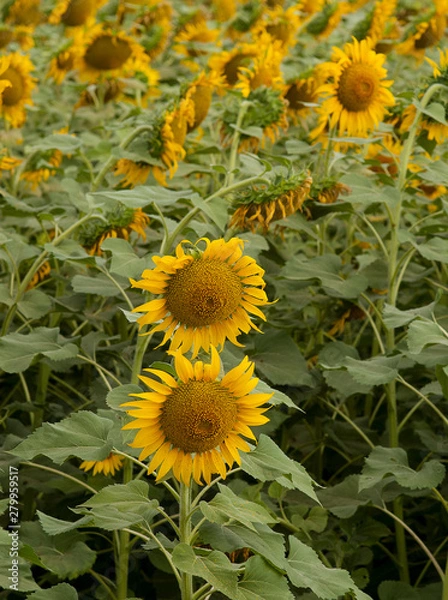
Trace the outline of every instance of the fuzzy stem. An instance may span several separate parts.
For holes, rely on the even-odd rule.
[[[182,482],[180,484],[179,515],[179,542],[190,545],[191,539],[191,487]],[[193,596],[193,579],[191,574],[183,572],[181,572],[181,596],[182,600],[192,600]]]

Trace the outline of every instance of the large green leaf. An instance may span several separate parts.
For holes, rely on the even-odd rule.
[[[136,255],[135,251],[129,242],[123,239],[117,238],[107,238],[101,245],[102,250],[111,251],[112,257],[110,268],[110,272],[117,274],[127,279],[131,278],[139,278],[144,270],[151,267],[148,258],[141,258]]]
[[[445,468],[442,463],[436,460],[431,460],[424,463],[421,469],[417,471],[411,468],[408,463],[408,458],[405,450],[401,448],[385,448],[377,445],[366,459],[359,481],[359,491],[367,489],[376,485],[387,475],[392,474],[395,479],[401,486],[411,489],[420,489],[437,487],[443,481],[445,474]]]
[[[10,555],[10,551],[14,553],[15,549],[12,546],[12,537],[9,535],[13,532],[0,529],[0,588],[8,590],[14,590],[22,592],[28,592],[39,589],[38,584],[34,581],[29,563],[21,556]],[[18,582],[14,581],[16,576],[14,572],[9,570],[13,568],[18,567],[19,573],[18,578]],[[20,529],[19,532],[19,548],[24,546],[20,540]],[[14,564],[13,561],[19,561]],[[13,588],[9,587],[14,584]]]
[[[78,600],[78,595],[76,589],[70,585],[66,583],[61,583],[55,586],[36,591],[29,595],[28,598],[32,600]]]
[[[359,600],[368,600],[370,597],[357,588],[352,579],[347,571],[335,568],[333,569],[326,567],[320,560],[317,554],[313,549],[297,539],[291,536],[289,537],[290,551],[287,560],[288,561],[287,574],[293,585],[299,588],[306,588],[311,589],[318,598],[324,600],[336,600],[345,594],[350,592]]]
[[[24,295],[22,299],[18,303],[18,310],[28,319],[39,319],[48,313],[52,307],[52,299],[45,293],[37,289],[29,289]]]
[[[237,591],[237,583],[238,577],[236,569],[224,553],[217,551],[208,552],[203,556],[198,556],[190,546],[181,542],[173,549],[172,559],[175,566],[183,572],[202,578],[207,582],[213,585],[216,590],[223,593],[226,597],[234,600],[238,600]]]
[[[297,489],[317,502],[319,502],[315,493],[313,486],[317,485],[308,474],[303,466],[287,457],[277,445],[268,437],[264,434],[260,435],[258,446],[252,451],[242,455],[242,469],[256,479],[260,481],[271,481],[275,480],[283,486],[289,489]]]
[[[85,516],[75,521],[65,521],[45,514],[37,509],[37,514],[43,530],[47,534],[51,536],[58,535],[62,533],[66,533],[74,530],[81,526],[85,526],[92,523],[91,517]]]
[[[113,389],[108,393],[106,399],[106,403],[113,409],[119,411],[125,412],[126,408],[120,406],[123,404],[132,400],[134,398],[130,397],[131,392],[133,394],[143,393],[143,389],[135,384],[124,384]]]
[[[96,553],[84,543],[77,532],[71,532],[52,537],[46,534],[38,522],[21,523],[21,539],[24,545],[20,552],[22,556],[31,562],[52,572],[62,579],[67,578],[72,579],[88,571],[93,565],[96,559]]]
[[[157,507],[159,503],[154,499],[149,499],[149,486],[145,481],[134,480],[126,484],[119,484],[107,486],[81,505],[74,511],[92,517],[96,526],[111,530],[117,530],[144,521],[150,523],[155,515],[158,514]]]
[[[289,588],[286,578],[277,570],[271,567],[271,565],[259,556],[253,556],[246,561],[245,566],[244,575],[238,585],[238,600],[293,600],[294,597]]]
[[[9,373],[15,373],[24,371],[30,366],[34,358],[40,355],[43,355],[52,360],[62,360],[75,357],[78,352],[78,347],[61,336],[58,328],[54,328],[38,327],[28,334],[14,333],[9,334],[0,339],[0,368]]]
[[[91,277],[82,275],[75,275],[72,280],[71,284],[74,291],[78,293],[91,294],[108,297],[119,295],[122,293],[116,283],[105,275],[98,273],[96,275]],[[119,284],[123,287],[128,287],[128,281],[124,280],[120,276]]]
[[[11,453],[25,460],[29,460],[39,455],[43,455],[60,464],[70,457],[75,456],[84,460],[104,460],[109,454],[113,445],[113,440],[108,440],[109,434],[114,424],[112,420],[98,416],[94,413],[86,411],[80,411],[57,423],[45,423],[11,451]]]
[[[395,379],[398,375],[398,365],[400,361],[400,356],[392,357],[377,356],[367,360],[359,360],[349,357],[346,358],[345,363],[347,370],[354,379],[359,383],[365,385],[377,385],[389,383]]]
[[[419,318],[413,321],[409,326],[407,338],[407,342],[409,350],[412,354],[419,354],[424,347],[431,344],[441,344],[447,347],[448,343],[448,337],[447,335],[438,324],[431,320]]]
[[[220,492],[209,502],[201,502],[200,507],[203,514],[209,521],[218,523],[224,525],[235,520],[256,532],[253,523],[273,523],[277,520],[262,506],[254,502],[241,498],[235,494],[227,486],[219,485]]]
[[[383,311],[383,320],[385,325],[390,329],[392,329],[406,325],[417,317],[422,317],[428,319],[430,318],[439,300],[435,300],[435,301],[425,306],[413,309],[403,311],[389,304],[385,303]]]
[[[251,358],[255,363],[258,371],[274,384],[298,386],[305,385],[312,387],[313,383],[313,379],[308,372],[306,362],[297,345],[286,331],[269,330],[262,336],[255,338],[254,353]]]

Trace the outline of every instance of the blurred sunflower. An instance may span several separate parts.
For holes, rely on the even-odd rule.
[[[82,31],[75,35],[73,48],[75,52],[74,66],[79,71],[79,76],[82,81],[94,82],[106,79],[129,78],[134,77],[138,74],[144,75],[147,79],[148,88],[155,86],[158,80],[158,73],[149,67],[149,58],[141,45],[136,42],[133,38],[122,31],[116,31],[103,24],[99,24],[89,28],[86,32]]]
[[[30,74],[34,67],[28,56],[15,52],[0,57],[0,115],[6,120],[11,123],[12,127],[18,127],[22,126],[26,118],[26,112],[25,105],[32,105],[31,93],[35,86],[35,80]]]
[[[287,103],[287,110],[288,116],[295,125],[301,117],[305,117],[310,113],[311,109],[308,104],[316,104],[318,99],[317,90],[320,84],[314,75],[311,73],[299,77],[296,79],[285,84],[283,88],[283,97]]]
[[[74,69],[74,63],[75,55],[70,42],[69,45],[65,45],[63,49],[59,50],[53,57],[48,68],[47,77],[52,78],[57,85],[61,85],[68,73]]]
[[[241,346],[236,338],[241,332],[248,333],[251,328],[260,331],[249,316],[253,314],[265,320],[264,316],[258,307],[268,304],[263,277],[264,272],[251,257],[243,256],[244,242],[238,238],[232,238],[227,242],[222,239],[211,241],[203,237],[207,248],[202,252],[195,246],[192,254],[184,251],[183,242],[176,247],[176,256],[153,257],[155,269],[143,271],[141,281],[131,280],[131,286],[163,296],[135,308],[134,312],[144,312],[137,320],[140,327],[162,321],[148,332],[166,331],[161,346],[171,338],[170,351],[188,352],[193,346],[193,358],[203,348],[207,353],[211,346],[222,346],[227,338],[235,345]]]
[[[237,8],[237,4],[236,0],[212,0],[212,9],[215,19],[220,23],[228,21],[234,17],[236,13]]]
[[[40,10],[41,0],[14,0],[12,4],[9,7],[6,16],[5,22],[15,25],[35,26],[39,24],[44,20],[44,15]]]
[[[380,41],[385,47],[385,40],[391,36],[395,38],[397,34],[396,23],[396,19],[394,15],[397,5],[397,0],[377,0],[366,16],[356,27],[352,34],[356,39],[360,40],[369,37],[372,42],[372,47],[376,48],[376,46]]]
[[[343,50],[334,46],[332,60],[324,65],[332,76],[332,81],[323,85],[317,90],[318,94],[326,97],[318,112],[321,116],[320,128],[324,127],[328,118],[330,129],[337,128],[340,135],[356,136],[365,137],[369,131],[379,124],[387,113],[387,108],[395,103],[395,99],[389,89],[393,82],[385,79],[387,72],[382,66],[386,55],[378,54],[371,48],[371,41],[368,39],[359,41],[353,38],[353,43],[345,44]],[[318,127],[317,133],[321,133]]]
[[[36,272],[31,280],[28,285],[27,290],[35,288],[41,282],[48,278],[51,272],[51,266],[49,261],[45,261],[41,266]]]
[[[320,12],[312,11],[311,13],[313,16],[306,27],[306,31],[317,38],[326,38],[336,29],[344,15],[351,11],[350,6],[348,2],[333,0],[335,1],[324,2],[320,8]]]
[[[337,201],[341,195],[346,195],[352,190],[346,185],[333,178],[329,177],[312,184],[310,192],[310,198],[322,204],[331,204]]]
[[[220,29],[210,29],[206,21],[195,22],[187,23],[183,29],[175,36],[173,50],[186,57],[183,63],[193,71],[198,70],[198,57],[207,53],[206,46],[217,42],[220,33]]]
[[[11,172],[15,170],[21,163],[22,159],[5,155],[4,156],[5,151],[4,150],[0,156],[0,171],[4,171]],[[2,176],[0,173],[0,180]]]
[[[283,79],[281,71],[281,65],[283,57],[282,46],[282,42],[275,40],[273,41],[269,34],[263,33],[258,39],[255,45],[258,49],[249,65],[240,67],[238,75],[238,82],[234,87],[242,92],[243,97],[248,97],[251,92],[262,86],[276,90],[281,90],[283,86]]]
[[[284,51],[295,43],[296,39],[302,19],[300,15],[301,9],[301,1],[287,8],[277,5],[271,8],[266,8],[263,12],[261,17],[253,28],[252,33],[255,38],[266,33],[274,40],[280,42]]]
[[[187,125],[187,132],[194,130],[200,125],[207,115],[211,105],[213,90],[220,89],[224,86],[223,78],[212,71],[207,74],[203,70],[194,81],[188,84],[184,96],[192,104],[194,112],[194,117]]]
[[[83,461],[79,467],[86,472],[93,469],[93,475],[97,475],[99,473],[103,473],[107,476],[109,475],[114,476],[116,472],[122,468],[123,462],[123,458],[116,454],[110,453],[106,459],[99,461]]]
[[[424,131],[428,140],[434,140],[437,144],[441,144],[448,139],[448,125],[444,124],[428,115],[421,115],[418,126],[419,131]],[[415,104],[412,104],[405,108],[402,114],[402,119],[399,130],[403,134],[409,131],[409,129],[413,123],[417,112]],[[445,105],[445,120],[448,120],[448,110]]]
[[[133,209],[120,204],[113,213],[106,214],[107,223],[93,220],[80,232],[80,237],[81,243],[89,254],[98,256],[102,255],[101,245],[105,239],[112,238],[120,238],[128,241],[133,231],[139,237],[146,241],[146,229],[150,222],[149,217],[143,212],[141,208]]]
[[[17,43],[24,51],[31,49],[34,45],[33,35],[34,27],[23,25],[11,26],[13,25],[2,24],[4,25],[0,25],[0,50],[7,47],[11,43]]]
[[[145,3],[144,7],[135,20],[132,30],[133,35],[139,38],[139,40],[149,57],[153,59],[163,51],[167,44],[173,28],[173,9],[171,5],[168,1],[150,0]]]
[[[284,218],[302,209],[302,205],[309,196],[312,180],[308,173],[303,173],[292,177],[275,181],[267,187],[255,187],[241,194],[232,204],[235,209],[229,226],[254,233],[260,228],[265,235],[268,231],[271,223]]]
[[[149,368],[144,370],[159,378],[161,382],[151,377],[140,376],[140,380],[152,391],[130,395],[140,398],[123,404],[129,415],[135,419],[124,426],[124,430],[138,429],[134,440],[130,445],[135,448],[142,448],[139,459],[143,460],[153,454],[148,466],[148,473],[158,469],[156,480],[160,480],[171,471],[173,477],[187,485],[191,484],[191,477],[198,485],[209,484],[213,475],[218,474],[224,479],[234,463],[241,464],[240,451],[249,452],[250,447],[243,437],[255,440],[251,427],[261,425],[270,420],[262,414],[270,407],[262,407],[272,397],[271,393],[252,393],[259,380],[252,377],[254,366],[246,356],[239,365],[220,378],[221,364],[217,350],[212,345],[210,365],[198,360],[193,364],[178,352],[175,353],[174,364],[177,380],[165,371]]]
[[[53,9],[47,21],[52,24],[57,24],[61,23],[68,27],[79,27],[93,21],[96,10],[103,4],[105,0],[57,0],[56,5]]]
[[[237,45],[230,50],[224,50],[219,53],[212,56],[209,60],[209,66],[212,72],[216,72],[217,76],[223,78],[224,84],[228,87],[233,87],[239,80],[242,68],[250,65],[257,54],[258,50],[258,45],[251,43],[243,43]]]
[[[447,24],[448,4],[448,0],[434,0],[434,4],[432,10],[420,17],[417,22],[411,25],[407,34],[406,39],[395,47],[396,52],[408,56],[410,55],[415,57],[419,63],[423,61],[427,49],[438,45],[443,38]]]
[[[56,149],[45,153],[41,153],[32,160],[31,163],[27,162],[26,169],[21,175],[21,179],[30,184],[32,190],[35,190],[42,181],[47,181],[50,177],[55,175],[57,171],[55,170],[61,165],[63,158],[63,154],[60,150]],[[64,127],[53,133],[64,134],[68,133],[68,127]]]

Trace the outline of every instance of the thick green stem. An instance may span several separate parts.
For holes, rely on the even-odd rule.
[[[233,182],[234,174],[233,172],[236,166],[238,151],[239,143],[241,135],[241,131],[240,130],[243,123],[244,117],[251,103],[247,101],[243,101],[240,106],[239,112],[237,117],[237,121],[235,125],[235,129],[233,137],[230,151],[230,155],[228,168],[228,172],[227,185],[231,185]]]
[[[116,596],[117,600],[125,600],[128,596],[128,577],[129,565],[130,543],[130,533],[122,529],[119,533],[119,546],[117,554],[116,571],[116,578],[117,592]],[[123,485],[131,481],[133,468],[130,460],[126,459],[123,468]]]
[[[191,541],[191,533],[192,529],[191,524],[191,487],[181,482],[180,487],[179,514],[179,542],[190,545]],[[193,600],[193,580],[192,575],[181,571],[181,596],[182,600]]]

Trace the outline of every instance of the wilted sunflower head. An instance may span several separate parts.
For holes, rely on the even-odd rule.
[[[152,257],[156,267],[144,271],[140,281],[131,279],[132,286],[162,296],[135,308],[134,312],[144,313],[137,320],[140,327],[162,321],[148,332],[165,331],[161,346],[170,340],[170,351],[188,352],[192,347],[194,357],[202,347],[207,353],[211,346],[222,346],[227,338],[235,345],[242,346],[236,339],[241,332],[247,333],[252,329],[259,330],[250,317],[251,313],[265,320],[264,315],[258,307],[268,304],[263,277],[264,272],[250,256],[243,256],[244,241],[235,237],[227,241],[220,239],[211,241],[204,237],[186,251],[183,246],[190,243],[184,241],[176,247],[176,256]],[[205,241],[206,248],[200,251],[198,244]]]
[[[34,67],[29,58],[15,51],[0,58],[0,114],[5,119],[10,122],[13,127],[20,127],[24,122],[26,117],[25,104],[32,104],[31,93],[35,86],[35,80],[30,74]]]
[[[232,217],[230,226],[253,232],[260,228],[263,233],[267,233],[271,223],[285,218],[299,210],[302,210],[302,205],[309,196],[312,180],[308,173],[302,173],[286,179],[279,178],[268,186],[255,187],[241,194],[234,202],[235,211]]]
[[[269,407],[262,407],[273,394],[251,393],[258,383],[258,378],[252,378],[254,365],[245,357],[239,365],[220,378],[220,360],[216,349],[211,347],[211,364],[198,361],[193,364],[178,352],[174,353],[174,363],[176,378],[165,371],[149,368],[144,370],[160,378],[160,382],[151,377],[141,376],[140,380],[152,391],[131,395],[139,399],[122,404],[127,408],[128,414],[135,419],[122,428],[138,430],[134,440],[130,445],[135,448],[142,448],[139,459],[143,460],[153,454],[148,467],[149,473],[158,469],[157,481],[170,472],[178,480],[190,486],[192,476],[196,483],[203,486],[203,479],[208,485],[215,472],[224,478],[234,463],[241,464],[240,451],[247,452],[251,449],[243,437],[256,439],[250,428],[268,422],[268,418],[263,415]]]
[[[343,183],[333,178],[329,177],[312,184],[310,192],[310,198],[322,204],[331,204],[337,201],[341,195],[345,195],[351,192],[351,189]]]
[[[98,7],[102,3],[98,0],[58,0],[48,19],[49,23],[54,24],[62,23],[64,25],[68,27],[78,27],[87,23],[93,16]]]
[[[189,101],[193,110],[194,118],[189,117],[189,121],[187,124],[187,132],[194,130],[200,125],[207,115],[211,105],[213,91],[224,86],[223,78],[212,71],[207,74],[203,70],[193,82],[186,84],[185,91],[181,90],[181,95]]]

